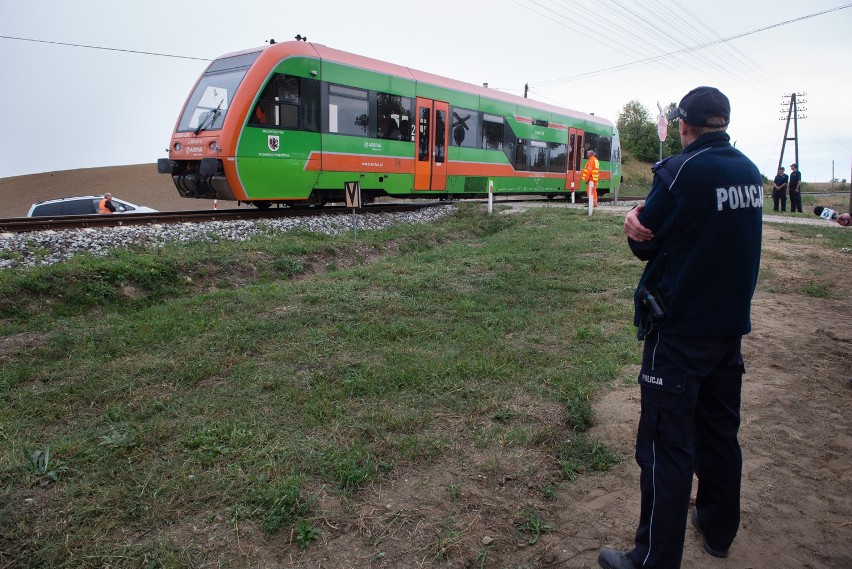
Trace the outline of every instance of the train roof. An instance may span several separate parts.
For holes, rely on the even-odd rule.
[[[541,110],[609,126],[613,126],[612,122],[599,116],[560,107],[532,99],[521,97],[485,87],[388,62],[335,49],[322,44],[297,41],[289,41],[227,54],[221,57],[231,57],[259,51],[263,52],[258,60],[270,59],[272,65],[289,56],[298,55],[313,57],[346,65],[395,76],[462,92],[471,93],[486,98]]]

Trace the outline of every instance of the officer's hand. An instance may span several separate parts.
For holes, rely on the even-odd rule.
[[[624,233],[631,239],[638,242],[643,242],[653,239],[654,235],[652,231],[641,224],[638,219],[638,214],[644,207],[643,205],[639,205],[631,210],[626,216],[624,226]]]

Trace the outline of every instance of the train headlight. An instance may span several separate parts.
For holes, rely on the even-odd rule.
[[[175,142],[173,146],[174,151],[179,152],[182,150],[182,144],[179,142]]]
[[[215,141],[210,142],[208,146],[211,151],[217,152],[221,150],[221,149],[218,144],[218,142],[214,140]]]

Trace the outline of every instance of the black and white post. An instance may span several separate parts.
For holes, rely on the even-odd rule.
[[[362,207],[360,181],[355,181],[353,182],[345,182],[345,193],[346,207],[352,208],[353,220],[353,235],[356,240],[357,238],[357,225],[356,210]]]

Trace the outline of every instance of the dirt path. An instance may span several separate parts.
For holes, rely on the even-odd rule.
[[[753,306],[753,331],[743,342],[747,371],[744,382],[741,439],[745,459],[741,530],[726,561],[707,557],[694,530],[688,530],[683,566],[701,568],[831,568],[852,567],[852,412],[852,324],[849,299],[852,288],[852,261],[848,256],[832,259],[812,247],[786,238],[777,226],[766,224],[765,229],[761,282]],[[638,467],[630,459],[612,473],[582,482],[610,495],[610,502],[592,510],[617,531],[605,539],[610,545],[629,547],[638,507]],[[622,449],[625,439],[632,436],[638,414],[638,395],[633,385],[606,394],[597,405],[600,434]],[[830,292],[830,298],[817,298],[799,293],[806,284],[818,281]],[[583,489],[570,489],[571,498],[582,499]],[[593,566],[587,558],[586,563],[564,564],[568,567]],[[625,510],[633,515],[620,515]]]

